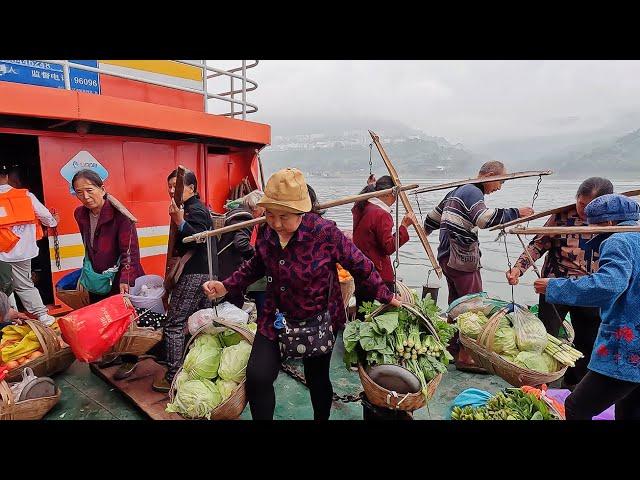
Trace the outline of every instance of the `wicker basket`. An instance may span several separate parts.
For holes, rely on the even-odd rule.
[[[243,379],[231,394],[229,398],[215,408],[211,415],[211,420],[233,420],[238,418],[242,413],[246,407],[247,401],[245,386],[246,378]],[[253,333],[235,323],[227,321],[222,318],[214,318],[213,322],[223,326],[224,327],[217,327],[209,325],[204,325],[196,331],[189,341],[185,349],[185,356],[188,351],[190,346],[200,333],[220,333],[228,328],[238,333],[247,341],[252,345],[255,337]],[[174,401],[176,386],[176,381],[183,368],[181,368],[174,377],[169,394],[170,402]]]
[[[468,350],[474,362],[489,372],[502,378],[515,387],[527,386],[537,386],[550,383],[559,379],[564,375],[568,367],[564,366],[560,371],[549,373],[544,373],[522,368],[506,360],[492,350],[494,337],[500,320],[507,312],[507,308],[502,308],[492,316],[479,334],[477,341],[461,333],[459,336],[461,344]],[[569,337],[569,343],[573,340],[574,331],[565,320],[564,325]]]
[[[413,305],[415,304],[413,292],[404,284],[397,279],[396,284],[397,291],[400,296],[399,300],[404,304],[408,304]]]
[[[358,371],[365,395],[371,404],[384,408],[407,411],[413,411],[425,406],[427,402],[432,398],[442,378],[443,374],[439,374],[430,381],[427,385],[427,397],[421,392],[415,393],[399,394],[394,391],[391,391],[375,383],[369,376],[361,364],[358,364]]]
[[[345,281],[340,281],[340,287],[345,309],[348,307],[351,298],[355,292],[355,282],[352,276],[351,278]]]
[[[442,372],[427,383],[427,392],[426,396],[421,392],[416,393],[398,394],[387,389],[375,383],[369,376],[361,364],[358,364],[358,371],[365,395],[372,404],[383,408],[407,411],[413,411],[423,407],[433,396],[443,377]],[[436,330],[429,319],[422,314],[419,310],[412,305],[403,303],[403,307],[421,320],[435,339],[439,342],[439,338]],[[375,316],[387,309],[390,305],[382,305],[372,312],[371,316]]]
[[[90,299],[88,291],[78,282],[77,289],[73,290],[57,290],[56,295],[63,303],[67,305],[74,310],[82,308],[90,304]]]
[[[57,387],[56,392],[54,396],[44,397],[16,402],[8,384],[4,380],[0,382],[0,420],[37,420],[41,419],[58,403],[61,393]]]
[[[70,347],[61,348],[57,334],[50,328],[35,320],[27,319],[25,321],[34,332],[43,350],[44,354],[36,359],[26,362],[18,367],[9,371],[7,375],[6,380],[10,382],[19,380],[22,376],[23,368],[30,367],[36,376],[51,376],[65,370],[75,361],[75,357]]]
[[[138,327],[135,320],[132,320],[127,330],[117,343],[106,353],[109,354],[130,354],[138,356],[145,354],[159,343],[162,339],[163,334],[161,330],[155,330],[149,327]]]

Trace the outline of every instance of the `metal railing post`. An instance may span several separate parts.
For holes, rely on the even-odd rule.
[[[71,89],[70,84],[70,73],[69,64],[68,60],[65,60],[63,64],[63,72],[65,87],[65,89],[69,90]]]
[[[202,60],[203,64],[203,80],[204,102],[204,112],[208,114],[208,86],[207,69],[207,65],[206,60]]]
[[[234,77],[230,77],[230,81],[231,89],[230,87],[231,95],[231,118],[235,118],[235,103],[233,102],[234,98]]]
[[[246,60],[242,60],[242,119],[246,121]]]

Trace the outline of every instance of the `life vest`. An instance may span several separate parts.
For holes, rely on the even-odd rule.
[[[16,225],[33,224],[36,226],[36,240],[40,240],[44,236],[42,227],[36,216],[36,214],[27,189],[17,189],[13,188],[8,191],[0,194],[0,252],[4,253],[9,251],[19,242],[19,237],[12,232],[11,227]]]

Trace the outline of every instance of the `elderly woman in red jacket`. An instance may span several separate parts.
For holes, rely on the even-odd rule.
[[[99,294],[89,291],[91,304],[118,293],[129,293],[129,287],[134,285],[136,279],[144,274],[140,261],[140,254],[136,227],[127,217],[115,208],[107,198],[106,191],[101,178],[96,172],[88,169],[77,171],[72,180],[72,186],[82,205],[75,210],[74,215],[80,231],[87,256],[90,261],[95,272],[100,273],[114,267],[119,263],[118,270],[113,279],[111,291],[106,294]]]
[[[396,239],[393,233],[394,223],[391,206],[395,203],[396,198],[392,193],[383,196],[356,203],[352,209],[353,219],[353,242],[373,263],[380,276],[391,291],[395,291],[394,275],[390,257],[396,250]],[[361,194],[393,188],[394,184],[390,176],[386,175],[381,177],[373,184],[369,184],[360,192]],[[408,212],[403,218],[399,230],[399,246],[404,245],[409,239],[407,227],[417,221],[415,215]],[[355,293],[357,309],[365,301],[374,300],[357,284]],[[357,313],[358,317],[362,319],[362,313]]]

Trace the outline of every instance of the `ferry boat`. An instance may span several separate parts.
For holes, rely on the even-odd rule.
[[[146,273],[164,275],[169,227],[166,176],[180,164],[194,171],[198,179],[200,196],[213,211],[222,213],[224,203],[232,189],[247,177],[252,188],[260,188],[264,182],[259,152],[271,142],[271,126],[248,120],[259,108],[249,101],[249,93],[259,87],[247,72],[258,65],[258,61],[243,61],[235,68],[216,68],[201,60],[0,60],[0,150],[21,173],[22,186],[29,189],[48,208],[61,216],[56,235],[51,232],[39,243],[40,256],[32,262],[38,271],[37,286],[52,315],[61,316],[71,309],[56,297],[55,285],[62,276],[82,266],[84,250],[73,212],[79,203],[73,196],[70,181],[74,173],[83,168],[92,168],[104,179],[106,188],[138,218],[137,229],[143,266]],[[62,392],[61,401],[47,414],[46,419],[147,419],[144,409],[91,371],[86,363],[76,361],[68,370],[53,378]],[[429,407],[416,412],[415,418],[445,418],[451,401],[463,388],[474,386],[492,391],[507,385],[498,377],[471,375],[451,369]],[[346,370],[342,361],[343,347],[340,339],[332,358],[331,375],[337,397],[331,419],[363,419],[363,407],[357,402],[344,402],[344,398],[362,390],[356,372]],[[276,382],[276,419],[312,419],[311,405],[306,387],[290,376],[281,374]],[[228,87],[213,91],[212,84],[221,80],[228,82]],[[240,418],[251,419],[248,406]],[[143,378],[135,374],[128,382],[133,383]]]

